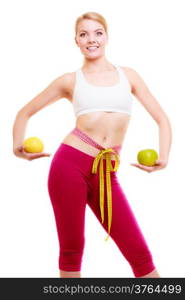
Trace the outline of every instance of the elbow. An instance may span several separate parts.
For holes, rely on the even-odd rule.
[[[168,128],[168,130],[172,132],[172,126],[170,121],[168,117],[166,115],[165,117],[159,120],[158,124],[159,128],[164,128],[162,127],[167,128]]]
[[[27,118],[31,117],[32,113],[31,115],[31,112],[30,112],[26,109],[24,107],[20,109],[17,114],[17,117],[21,116],[22,117],[27,117]]]
[[[165,124],[169,126],[171,126],[170,121],[168,117],[168,116],[165,115],[165,116],[161,118],[158,122],[159,125],[161,125]]]
[[[166,113],[162,113],[161,116],[155,121],[159,124],[157,125],[168,124],[170,125],[170,121],[169,118]]]

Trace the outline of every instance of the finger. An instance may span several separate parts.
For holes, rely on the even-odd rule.
[[[130,165],[136,166],[136,167],[146,171],[150,173],[161,169],[163,168],[161,164],[152,166],[147,166],[139,164],[138,164],[134,163],[136,164],[132,164]]]
[[[142,170],[149,172],[152,172],[153,171],[153,167],[152,166],[148,166],[148,167],[144,165],[140,164],[132,164],[130,165],[136,166],[136,167],[141,169]]]
[[[28,157],[29,160],[32,160],[37,159],[42,157],[44,156],[31,156],[33,157]]]
[[[24,151],[24,154],[30,157],[33,157],[40,156],[38,157],[43,156],[50,156],[51,154],[51,153],[37,152],[36,153],[28,152]]]
[[[50,156],[52,154],[50,153],[42,153],[42,156]]]
[[[143,170],[145,170],[145,168],[140,166],[139,164],[131,164],[131,165]]]
[[[47,157],[51,155],[45,154],[38,154],[36,155],[32,155],[28,157],[31,159],[35,159],[43,157]]]
[[[141,164],[135,164],[137,163],[133,164],[130,164],[137,167],[138,167],[142,169],[147,169],[147,167]]]

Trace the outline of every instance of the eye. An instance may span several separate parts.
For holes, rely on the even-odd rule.
[[[100,33],[100,35],[104,34],[102,32],[97,32],[97,34]]]
[[[85,36],[85,33],[81,33],[80,36],[81,38],[84,34]]]

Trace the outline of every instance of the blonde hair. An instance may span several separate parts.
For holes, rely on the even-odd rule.
[[[108,26],[106,21],[104,17],[100,14],[96,12],[88,12],[86,13],[85,13],[78,17],[75,23],[75,35],[77,35],[78,27],[79,23],[83,20],[87,19],[96,21],[100,23],[104,28],[104,29],[108,36]]]

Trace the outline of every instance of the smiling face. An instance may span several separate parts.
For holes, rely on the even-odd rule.
[[[77,45],[80,49],[82,54],[88,58],[96,58],[105,54],[105,47],[108,41],[108,37],[102,24],[96,21],[88,19],[86,19],[81,21],[78,25],[78,30],[75,39]]]

